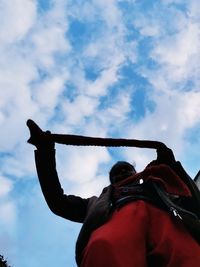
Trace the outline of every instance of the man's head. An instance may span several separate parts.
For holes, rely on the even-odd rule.
[[[134,166],[127,162],[123,161],[118,161],[117,163],[113,165],[109,173],[109,176],[111,184],[118,182],[136,173]]]

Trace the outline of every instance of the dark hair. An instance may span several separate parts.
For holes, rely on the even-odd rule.
[[[136,171],[133,165],[125,161],[119,161],[113,165],[109,173],[109,178],[111,183],[113,183],[117,181],[124,179],[122,178],[127,178],[127,177],[132,175],[132,174],[136,173]]]

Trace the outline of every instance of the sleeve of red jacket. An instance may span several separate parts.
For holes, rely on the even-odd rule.
[[[35,150],[35,160],[37,172],[41,188],[46,201],[51,211],[57,215],[69,220],[77,222],[83,222],[85,218],[87,210],[87,206],[90,198],[86,199],[72,195],[66,195],[61,187],[56,169],[55,153],[55,149],[50,150]]]

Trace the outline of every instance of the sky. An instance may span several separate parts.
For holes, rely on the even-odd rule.
[[[26,143],[29,136],[25,121],[30,118],[37,122],[43,130],[50,130],[54,133],[63,133],[105,137],[145,139],[162,141],[174,151],[176,159],[180,161],[192,178],[200,169],[199,159],[200,149],[200,0],[194,0],[29,0],[0,0],[0,130],[0,252],[8,261],[11,267],[62,267],[66,266],[75,267],[74,250],[76,239],[81,225],[66,220],[53,214],[48,208],[41,193],[34,162],[34,147]],[[136,164],[137,171],[142,171],[145,166],[157,156],[154,150],[130,148],[79,147],[56,145],[57,168],[61,184],[66,194],[73,194],[85,197],[100,194],[103,187],[108,185],[108,173],[113,163],[119,160],[125,160]]]

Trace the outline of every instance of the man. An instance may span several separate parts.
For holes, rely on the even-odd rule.
[[[31,136],[28,142],[36,146],[35,157],[37,171],[42,191],[49,207],[55,214],[71,221],[83,223],[76,245],[76,257],[77,265],[81,267],[153,267],[157,266],[162,267],[197,267],[200,263],[200,246],[188,230],[183,222],[184,208],[180,216],[178,208],[179,202],[186,207],[191,207],[193,185],[189,182],[184,171],[178,162],[176,162],[172,151],[168,148],[157,151],[157,159],[149,164],[142,173],[137,173],[132,165],[126,162],[118,162],[111,169],[109,173],[110,181],[110,185],[104,189],[99,197],[94,196],[86,199],[72,195],[65,195],[59,181],[56,169],[55,153],[54,144],[50,132],[44,132],[33,122],[28,124]],[[186,210],[186,215],[193,216],[198,209],[198,205],[188,212]]]

